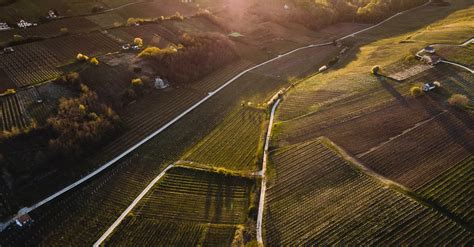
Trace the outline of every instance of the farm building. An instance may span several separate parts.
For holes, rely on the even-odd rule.
[[[4,31],[9,30],[11,29],[7,23],[0,22],[0,31]]]
[[[424,48],[424,52],[428,53],[433,54],[436,52],[435,48],[432,46],[428,46]]]
[[[25,215],[22,215],[15,220],[15,223],[20,227],[22,227],[26,225],[31,222],[32,222],[32,218],[27,214],[23,214]]]
[[[438,64],[441,60],[441,58],[439,56],[435,55],[424,55],[421,57],[421,61],[426,63],[430,65],[434,65]]]
[[[58,12],[55,10],[52,9],[48,11],[46,18],[49,19],[54,19],[58,18]]]
[[[21,28],[25,28],[33,26],[37,26],[37,24],[35,23],[31,23],[26,21],[22,19],[23,20],[20,20],[17,24],[18,27]]]

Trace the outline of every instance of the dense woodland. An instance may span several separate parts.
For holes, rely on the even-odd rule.
[[[293,4],[295,8],[289,15],[290,19],[297,22],[303,23],[314,29],[321,28],[330,24],[338,22],[356,21],[359,22],[376,22],[394,13],[408,9],[422,4],[426,2],[426,0],[293,0]]]

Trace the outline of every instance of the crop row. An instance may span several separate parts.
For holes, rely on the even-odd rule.
[[[360,154],[366,152],[372,148],[375,147],[420,124],[431,119],[442,112],[442,109],[427,98],[421,99],[408,99],[404,102],[394,101],[384,104],[382,108],[372,112],[362,114],[358,116],[327,127],[315,126],[315,128],[307,132],[305,138],[311,137],[326,136],[343,147],[348,151],[354,154]]]
[[[443,174],[430,181],[418,189],[416,192],[426,199],[434,203],[442,206],[469,224],[474,225],[474,213],[472,209],[472,201],[474,200],[472,190],[472,179],[474,176],[474,157],[472,155],[454,166]]]
[[[239,61],[232,63],[217,71],[213,73],[201,80],[192,83],[188,86],[193,89],[200,90],[206,92],[212,92],[218,88],[227,81],[239,73],[252,65],[251,61],[243,60],[239,60]]]
[[[161,92],[153,97],[146,97],[141,104],[135,104],[127,108],[127,111],[122,114],[124,116],[122,120],[130,131],[128,131],[117,138],[103,149],[101,153],[99,162],[105,162],[118,153],[122,152],[160,127],[171,120],[194,104],[200,99],[204,97],[203,94],[192,90],[182,89],[175,89],[178,91],[172,92]],[[178,101],[175,99],[181,99]]]
[[[30,213],[30,215],[34,221],[30,227],[19,229],[13,225],[7,230],[0,233],[0,242],[3,246],[36,245],[40,243],[47,245],[92,245],[100,236],[130,204],[143,189],[145,184],[150,181],[163,169],[162,165],[144,165],[136,162],[136,157],[132,157],[117,164],[106,173],[100,175],[79,188],[63,195],[59,198],[48,203]]]
[[[60,75],[60,71],[55,68],[58,64],[58,60],[53,56],[49,50],[40,44],[34,43],[15,47],[16,51],[14,53],[1,55],[0,63],[0,67],[17,86],[17,87],[21,87],[30,85],[54,78]]]
[[[415,190],[428,181],[429,181],[450,168],[465,158],[470,154],[474,137],[474,131],[466,125],[467,121],[473,121],[468,117],[463,121],[450,112],[442,114],[430,121],[402,135],[397,138],[362,157],[361,160],[368,166],[376,172],[384,176],[397,181]]]
[[[26,29],[17,29],[6,32],[11,32],[10,37],[12,37],[14,33],[20,35],[25,38],[30,37],[41,37],[48,38],[57,36],[61,34],[61,28],[67,28],[68,33],[77,33],[90,31],[99,29],[100,27],[96,24],[86,18],[82,17],[75,17],[73,18],[69,18],[61,19],[41,24],[35,27],[31,27]]]
[[[229,117],[216,129],[207,137],[186,155],[184,159],[200,163],[240,170],[250,170],[254,169],[258,146],[262,135],[262,125],[265,115],[264,111],[250,108],[242,108],[236,113]]]
[[[137,37],[142,38],[145,44],[149,44],[161,47],[165,47],[169,44],[177,41],[175,34],[170,32],[165,28],[159,25],[155,24],[150,24],[148,25],[144,25],[138,26],[124,27],[116,28],[108,30],[108,33],[117,40],[119,40],[125,43],[129,43],[133,41]]]
[[[29,126],[31,119],[26,115],[24,106],[23,105],[16,95],[9,95],[11,96],[0,97],[0,114],[1,126],[2,126],[1,130],[6,131],[11,131],[14,127],[20,130]]]
[[[353,119],[359,116],[380,110],[386,107],[393,99],[388,92],[380,90],[375,90],[368,92],[354,95],[321,107],[315,114],[311,114],[282,123],[279,127],[281,131],[277,137],[278,140],[288,140],[296,142],[308,135],[308,133],[321,128],[326,128],[333,125]],[[290,95],[287,100],[291,100],[292,95]]]
[[[332,245],[354,243],[362,245],[399,244],[417,245],[423,243],[467,243],[473,239],[472,235],[453,221],[400,193],[385,187],[378,181],[354,169],[344,160],[317,140],[297,145],[289,146],[279,149],[271,155],[272,161],[276,171],[276,176],[268,191],[264,223],[265,241],[266,245]]]
[[[61,65],[75,60],[78,53],[82,53],[91,56],[95,56],[105,54],[105,53],[118,51],[120,49],[120,45],[115,41],[107,36],[99,32],[93,32],[87,34],[72,36],[67,36],[51,39],[46,40],[41,43],[48,49],[48,50],[57,60]]]
[[[215,243],[226,239],[228,244],[235,231],[236,224],[243,223],[246,218],[250,189],[254,181],[245,178],[228,176],[220,174],[180,167],[176,167],[168,171],[165,176],[133,210],[121,225],[115,231],[110,238],[110,244],[132,243],[138,245],[159,244],[169,242],[176,242],[191,243],[202,242],[204,237],[205,241]]]
[[[315,90],[301,90],[296,88],[287,99],[284,100],[279,108],[278,119],[282,121],[288,120],[305,114],[308,110],[312,108],[316,109],[326,102],[336,100],[345,94],[339,91]]]

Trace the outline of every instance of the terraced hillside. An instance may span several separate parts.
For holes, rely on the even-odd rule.
[[[261,146],[261,141],[263,137],[263,122],[265,118],[265,110],[246,107],[239,109],[236,113],[229,117],[216,129],[207,137],[192,149],[183,159],[217,167],[223,167],[235,170],[255,170],[257,161],[257,152]]]
[[[270,155],[275,169],[273,183],[269,186],[264,221],[265,243],[270,246],[291,245],[334,245],[351,243],[361,245],[393,245],[448,244],[461,245],[471,243],[474,239],[473,234],[442,214],[387,186],[376,179],[357,170],[350,164],[326,146],[319,140],[279,148]]]
[[[232,241],[237,225],[245,223],[249,201],[249,194],[255,181],[241,177],[228,176],[201,170],[197,170],[181,167],[171,169],[124,220],[105,244],[113,246],[129,243],[144,246],[156,245],[163,246],[181,246],[212,245],[218,243],[218,245],[229,245]]]

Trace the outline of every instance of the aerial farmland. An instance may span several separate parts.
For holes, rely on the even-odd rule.
[[[45,0],[0,0],[0,246],[344,246],[474,246],[474,111],[474,3],[469,0],[176,0]]]

